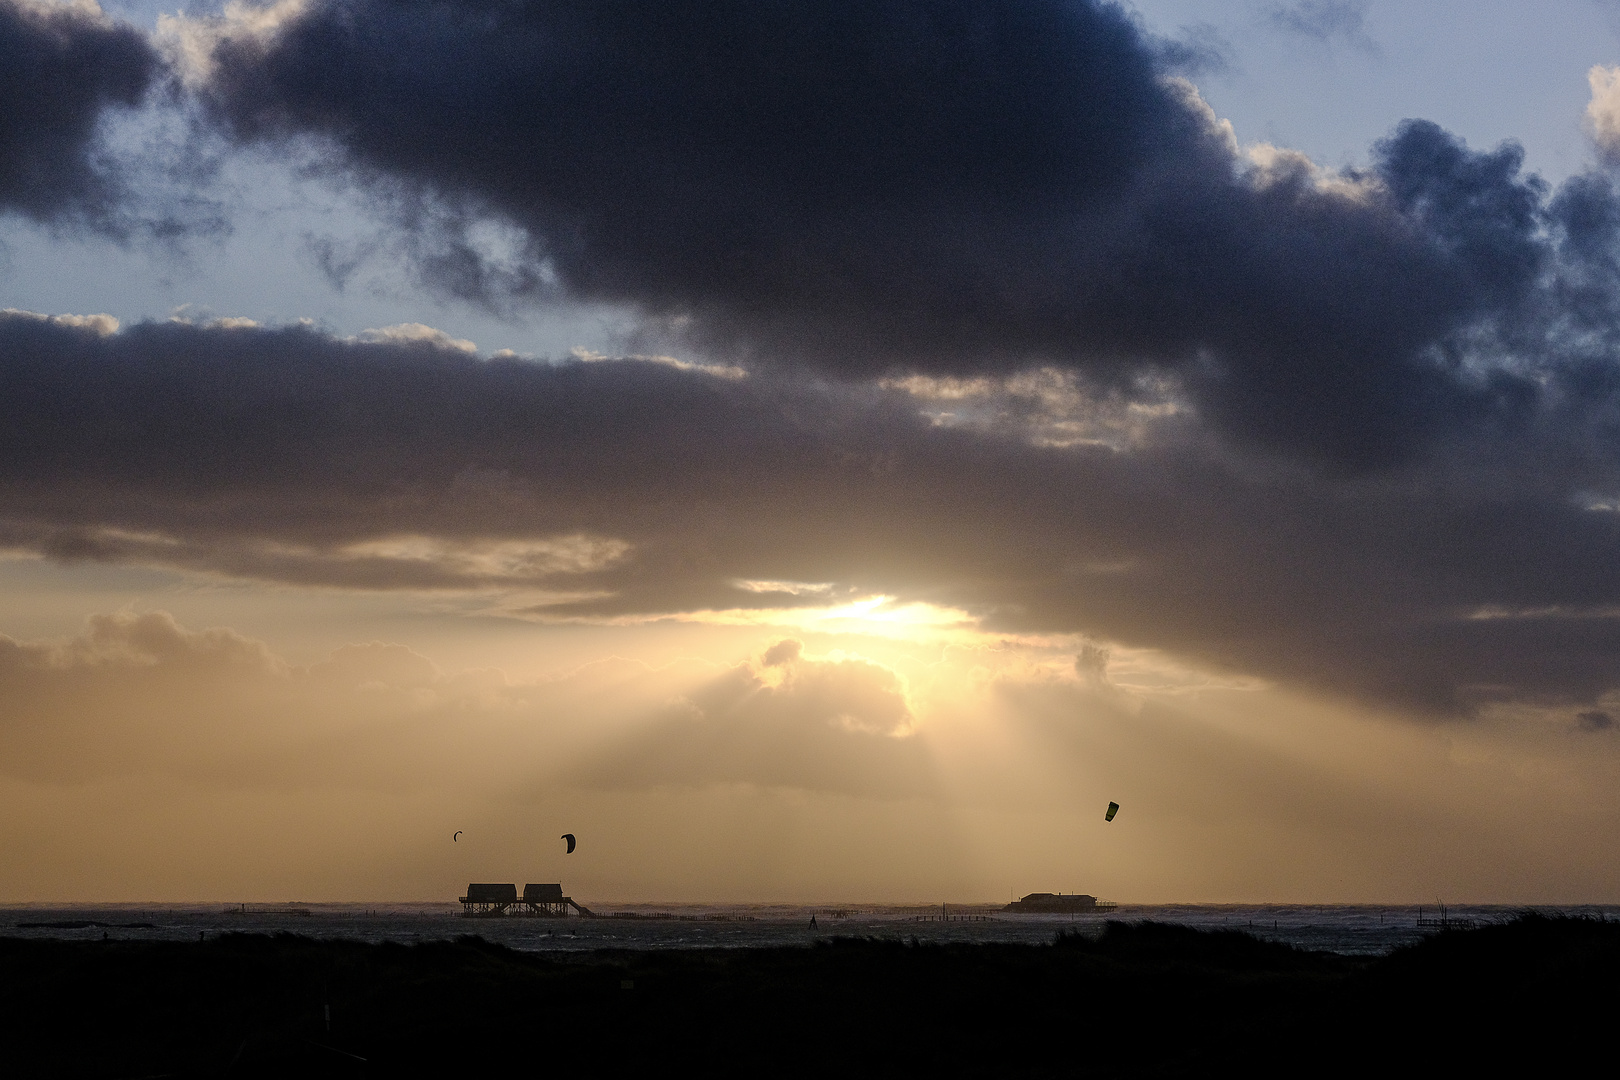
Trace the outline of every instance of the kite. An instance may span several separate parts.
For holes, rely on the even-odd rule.
[[[453,841],[458,842],[459,836],[461,832],[460,829],[454,833],[453,837]]]
[[[1105,815],[1105,821],[1112,821],[1114,818],[1119,808],[1119,804],[1111,801],[1108,805]]]
[[[575,834],[564,834],[559,838],[566,841],[567,847],[566,853],[573,853],[576,846],[576,841]]]

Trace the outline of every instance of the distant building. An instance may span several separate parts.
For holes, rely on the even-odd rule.
[[[523,895],[523,904],[529,909],[527,913],[557,917],[565,917],[570,898],[564,896],[560,883],[546,884],[531,884],[525,884]]]
[[[460,899],[464,907],[464,914],[495,915],[504,914],[507,908],[517,903],[518,898],[515,884],[502,884],[474,883],[467,886],[467,894]]]
[[[515,884],[469,884],[466,895],[460,898],[465,916],[500,916],[508,914],[547,917],[565,917],[571,907],[582,916],[591,917],[592,911],[563,894],[561,883],[539,884],[530,883],[525,886],[520,900]]]

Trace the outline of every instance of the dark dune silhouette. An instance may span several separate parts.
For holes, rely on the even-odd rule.
[[[287,1075],[447,1076],[526,1062],[573,1075],[702,1067],[705,1074],[799,1075],[832,1069],[859,1074],[1004,1075],[1037,1068],[1062,1068],[1066,1075],[1180,1075],[1241,1068],[1246,1074],[1345,1075],[1414,1067],[1455,1075],[1527,1064],[1555,1072],[1600,1047],[1614,1002],[1620,922],[1528,916],[1500,926],[1442,933],[1384,958],[1356,958],[1303,951],[1236,932],[1204,932],[1171,925],[1110,923],[1099,937],[1063,936],[1051,946],[915,944],[901,941],[836,939],[807,948],[597,953],[559,958],[520,953],[472,937],[414,946],[314,940],[292,935],[225,935],[203,944],[0,940],[0,1032],[10,1060],[62,1076]],[[92,987],[96,1008],[80,1008]]]

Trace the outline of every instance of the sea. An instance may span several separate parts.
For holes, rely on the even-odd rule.
[[[606,950],[781,947],[810,944],[839,937],[943,943],[956,942],[1048,944],[1061,934],[1101,934],[1106,921],[1171,923],[1206,930],[1235,930],[1305,949],[1353,955],[1381,955],[1448,927],[1468,928],[1506,921],[1528,911],[1595,918],[1620,918],[1620,906],[1578,905],[1560,907],[1317,905],[1121,905],[1111,910],[1060,915],[1013,913],[988,904],[890,905],[860,904],[591,904],[595,917],[541,918],[525,916],[466,917],[457,903],[202,903],[184,904],[27,905],[0,908],[0,936],[78,940],[198,941],[229,933],[291,933],[317,938],[412,944],[474,935],[518,950],[554,953]]]

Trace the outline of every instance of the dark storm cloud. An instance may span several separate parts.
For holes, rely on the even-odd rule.
[[[98,126],[109,109],[137,106],[160,73],[161,63],[146,38],[132,27],[109,20],[92,8],[22,0],[0,0],[0,211],[14,211],[42,221],[80,220],[98,226],[116,228],[122,194],[115,170],[98,159]]]
[[[1594,705],[1620,685],[1619,385],[1580,365],[1546,374],[1547,388],[1509,439],[1492,428],[1452,437],[1411,466],[1333,477],[1229,455],[1184,414],[1152,420],[1130,447],[1033,445],[1023,423],[943,424],[898,389],[767,375],[734,378],[642,360],[554,364],[477,357],[432,343],[344,342],[315,331],[144,324],[114,334],[25,316],[0,317],[0,544],[57,558],[165,565],[263,580],[357,588],[493,589],[545,617],[594,618],[825,603],[873,591],[967,609],[998,630],[1078,633],[1316,688],[1443,714],[1498,700]],[[776,667],[794,662],[785,648],[767,657]]]
[[[1189,86],[1165,74],[1196,59],[1186,48],[1148,38],[1117,6],[1083,0],[866,0],[812,4],[654,0],[608,4],[566,0],[325,0],[268,33],[220,33],[203,97],[217,122],[244,142],[310,139],[328,168],[358,177],[420,228],[424,272],[464,296],[529,290],[632,305],[649,335],[767,364],[796,362],[856,375],[912,369],[937,373],[1004,372],[1050,362],[1113,380],[1150,370],[1175,375],[1229,438],[1351,468],[1396,462],[1446,431],[1511,420],[1528,390],[1498,364],[1502,343],[1537,304],[1547,252],[1539,183],[1522,175],[1516,148],[1476,153],[1431,124],[1405,123],[1379,149],[1368,174],[1329,178],[1287,154],[1253,166]],[[530,247],[515,266],[491,267],[454,226],[487,214],[521,225]],[[1356,5],[1293,5],[1283,14],[1325,34],[1355,25]]]

